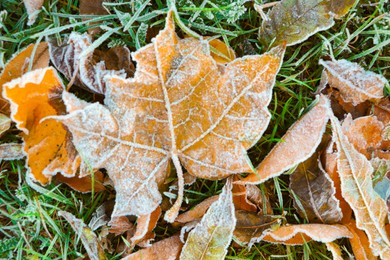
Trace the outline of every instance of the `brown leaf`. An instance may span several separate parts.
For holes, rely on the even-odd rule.
[[[142,215],[151,213],[162,201],[158,186],[163,183],[167,175],[167,168],[171,158],[178,176],[178,198],[173,206],[165,215],[166,220],[173,222],[177,215],[183,198],[183,173],[181,163],[191,175],[209,179],[221,179],[232,174],[251,170],[246,151],[258,141],[269,122],[270,115],[266,107],[270,102],[273,84],[284,54],[284,47],[277,47],[262,55],[247,56],[228,63],[222,71],[211,56],[207,42],[191,38],[181,39],[175,33],[172,12],[169,12],[165,29],[148,45],[132,55],[138,64],[134,78],[124,79],[116,76],[108,78],[105,105],[96,104],[86,104],[70,94],[64,92],[63,98],[70,114],[59,119],[67,125],[72,133],[76,146],[93,168],[105,168],[115,185],[117,204],[112,215]]]
[[[16,54],[9,60],[5,67],[0,75],[0,88],[1,94],[3,91],[3,85],[8,82],[21,76],[27,72],[31,62],[31,71],[40,68],[44,68],[48,66],[49,62],[49,57],[48,46],[46,42],[42,42],[37,45],[33,44],[28,45],[27,47]],[[0,112],[9,115],[10,111],[9,104],[7,100],[0,96]]]
[[[80,0],[79,3],[80,3],[79,8],[80,15],[106,15],[110,13],[104,8],[103,3],[109,1],[99,0]],[[94,34],[98,33],[102,30],[98,27],[94,27],[96,28],[89,28],[87,33]],[[93,24],[99,25],[99,22],[96,22],[92,23],[87,24],[90,26],[95,25]],[[84,21],[89,19],[87,18],[83,18]]]
[[[68,212],[64,211],[58,211],[58,215],[65,218],[69,223],[72,227],[78,237],[81,238],[82,243],[87,252],[90,259],[95,260],[101,260],[106,259],[103,248],[100,244],[96,235],[90,228],[86,226],[83,220],[77,218],[72,214]]]
[[[334,240],[347,237],[348,238],[352,237],[352,233],[345,226],[336,224],[332,225],[320,224],[302,224],[298,225],[284,226],[274,231],[270,231],[264,236],[263,240],[268,242],[280,244],[293,245],[302,245],[312,240],[319,242],[326,243],[333,242]]]
[[[131,239],[131,242],[134,247],[136,245],[147,240],[147,244],[148,244],[150,239],[147,239],[148,235],[152,233],[154,235],[152,232],[153,230],[156,226],[159,219],[161,215],[161,209],[159,206],[157,209],[150,214],[146,215],[141,215],[137,220],[137,224],[136,231],[134,235]]]
[[[244,210],[248,211],[257,212],[257,207],[252,202],[248,200],[247,190],[246,185],[243,185],[235,183],[234,182],[232,190],[233,196],[233,203],[235,207],[236,210]],[[240,179],[236,174],[233,179],[233,181],[236,181]]]
[[[92,176],[90,175],[82,177],[81,176],[67,177],[60,174],[55,175],[55,179],[63,183],[64,183],[73,189],[84,193],[91,192],[92,190],[92,182],[93,184],[93,188],[94,192],[100,192],[105,190],[105,186],[103,185],[104,177],[103,173],[99,171],[96,171],[93,178],[94,182],[92,180]]]
[[[247,196],[249,200],[250,201],[255,204],[260,211],[260,213],[268,215],[273,215],[273,211],[266,188],[264,186],[265,191],[263,195],[261,190],[255,185],[247,184],[246,187]],[[265,212],[262,211],[266,210],[265,211]]]
[[[227,252],[227,248],[231,242],[236,222],[234,210],[234,205],[232,199],[232,191],[231,193],[232,185],[230,177],[226,183],[217,201],[213,203],[202,219],[189,234],[180,256],[180,259],[223,259]]]
[[[253,245],[253,244],[258,242],[262,239],[264,231],[280,224],[276,217],[268,215],[260,215],[255,213],[242,210],[236,210],[235,213],[237,220],[236,226],[233,234],[236,239],[242,243],[249,244],[249,246]]]
[[[315,153],[311,158],[300,164],[294,172],[290,176],[290,189],[295,193],[296,197],[294,195],[294,206],[297,210],[300,216],[308,219],[310,223],[315,223],[317,222],[329,224],[341,222],[342,216],[342,212],[339,206],[339,202],[335,196],[336,191],[332,180],[323,168],[318,158],[319,154]],[[299,200],[299,204],[296,201]],[[302,209],[299,205],[303,207]]]
[[[329,102],[325,96],[320,96],[318,103],[306,114],[290,127],[286,134],[282,138],[283,142],[279,142],[264,159],[256,169],[256,173],[253,173],[237,183],[247,183],[258,184],[277,176],[289,169],[309,158],[315,151],[318,145],[320,144],[322,136],[325,130],[326,124],[329,118],[328,116]]]
[[[333,115],[331,118],[334,137],[339,154],[337,163],[338,165],[338,172],[340,176],[342,195],[351,207],[355,215],[357,227],[365,231],[368,237],[374,255],[380,255],[382,259],[390,259],[390,242],[385,230],[385,222],[387,218],[387,206],[384,200],[374,191],[371,177],[373,169],[370,163],[363,154],[359,153],[348,140],[342,131],[339,121]]]
[[[179,215],[175,220],[175,222],[182,223],[186,223],[201,219],[209,208],[214,202],[218,200],[219,196],[220,195],[215,195],[204,200],[198,204],[193,208]]]
[[[28,20],[27,25],[31,25],[35,23],[38,13],[42,7],[44,3],[44,0],[23,0],[28,16]]]
[[[384,85],[386,84],[387,80],[382,76],[369,71],[365,71],[362,67],[355,63],[350,62],[346,60],[330,61],[326,61],[320,60],[320,64],[324,66],[328,78],[328,82],[331,87],[339,90],[342,98],[347,102],[351,102],[355,106],[367,100],[373,101],[377,101],[383,97]]]
[[[181,250],[183,246],[178,234],[173,236],[165,239],[152,244],[152,246],[147,248],[142,249],[126,257],[122,258],[123,260],[156,259],[168,260],[169,259],[178,259]]]
[[[23,75],[23,76],[8,83],[4,84],[3,95],[11,104],[11,117],[18,127],[22,131],[21,135],[24,141],[24,151],[27,156],[26,164],[29,174],[31,174],[34,180],[38,181],[42,184],[47,184],[57,172],[70,177],[74,176],[80,164],[80,159],[70,139],[68,132],[61,123],[53,119],[44,119],[47,117],[57,115],[57,111],[52,105],[52,100],[56,98],[63,89],[62,83],[55,70],[49,67],[44,69],[38,69]]]
[[[109,230],[110,233],[114,233],[115,235],[119,235],[129,230],[134,229],[134,225],[130,222],[126,216],[118,216],[120,217],[116,217],[112,218],[109,224],[111,227]]]
[[[0,113],[0,136],[5,132],[11,127],[11,119],[7,116],[3,114]]]
[[[373,255],[372,251],[369,246],[369,242],[366,234],[361,230],[356,227],[356,224],[354,220],[352,220],[345,226],[347,226],[349,230],[353,235],[349,240],[353,251],[354,257],[358,260],[374,260],[378,258]]]
[[[11,160],[22,159],[25,155],[23,152],[23,146],[22,144],[14,143],[7,143],[3,144],[0,144],[0,160]]]
[[[356,0],[330,0],[328,6],[329,4],[329,9],[334,15],[335,13],[335,18],[340,18],[347,14],[351,7],[355,4]]]

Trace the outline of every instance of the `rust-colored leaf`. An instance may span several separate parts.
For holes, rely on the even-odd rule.
[[[63,183],[64,183],[73,189],[84,193],[91,192],[93,187],[94,192],[100,192],[105,190],[105,188],[103,184],[104,180],[104,174],[99,171],[95,171],[92,179],[92,175],[85,176],[83,177],[79,176],[69,177],[64,176],[61,174],[56,174],[55,179]]]
[[[135,230],[134,225],[130,222],[126,216],[118,216],[120,217],[115,217],[111,219],[109,223],[110,227],[109,232],[114,234],[117,235],[123,234],[125,232],[131,230],[132,232],[133,228],[135,233]]]
[[[322,224],[302,224],[300,225],[283,226],[276,230],[267,232],[267,233],[263,238],[263,240],[273,243],[277,243],[289,245],[301,245],[306,243],[312,240],[324,243],[328,243],[341,238],[348,238],[352,237],[352,233],[345,226],[336,224],[332,225]]]
[[[257,209],[256,205],[251,202],[248,198],[247,190],[246,185],[242,185],[234,182],[232,190],[233,196],[233,202],[236,210],[242,210],[255,212],[258,210]],[[233,179],[235,181],[239,180],[239,179],[238,175],[235,175]]]
[[[181,39],[175,34],[172,12],[169,12],[165,27],[151,43],[132,54],[138,65],[134,78],[109,77],[106,86],[105,106],[98,104],[86,104],[65,91],[63,95],[69,115],[59,118],[71,130],[77,148],[93,168],[106,168],[115,186],[117,204],[112,215],[142,215],[151,213],[161,202],[161,197],[158,187],[166,179],[168,163],[171,159],[178,175],[178,197],[174,205],[165,215],[166,220],[173,222],[179,211],[183,196],[183,165],[189,173],[198,177],[210,179],[220,179],[239,172],[251,171],[246,151],[258,141],[269,122],[270,116],[267,107],[270,101],[276,74],[279,70],[284,52],[284,46],[277,47],[262,55],[247,56],[228,63],[221,70],[210,54],[208,41],[189,38]]]
[[[340,248],[337,244],[333,242],[328,242],[330,243],[326,243],[326,246],[329,252],[330,251],[332,254],[333,260],[343,260],[342,253]]]
[[[4,69],[0,75],[0,90],[2,94],[3,85],[8,82],[21,76],[27,72],[31,62],[31,69],[34,70],[40,68],[44,68],[48,66],[49,62],[49,56],[48,47],[47,43],[43,42],[37,45],[31,44],[16,54],[9,60]],[[9,104],[7,100],[0,96],[0,112],[9,115],[10,111],[9,108]]]
[[[339,202],[335,196],[336,191],[332,180],[323,168],[318,158],[319,154],[315,153],[313,156],[298,166],[294,173],[290,174],[290,189],[295,193],[296,197],[294,195],[294,206],[298,211],[301,217],[306,218],[312,223],[318,222],[327,224],[338,223],[342,218],[342,212],[339,206]],[[303,210],[299,205],[302,205]],[[299,199],[299,204],[297,202]]]
[[[146,238],[148,244],[150,239],[147,239],[148,235],[152,233],[153,229],[156,227],[158,219],[160,218],[161,214],[161,209],[159,206],[157,209],[150,214],[146,215],[141,215],[137,220],[137,225],[135,233],[131,240],[132,245],[134,246],[141,242],[144,242]]]
[[[330,61],[326,61],[320,60],[320,64],[324,66],[327,76],[329,85],[333,88],[338,89],[344,101],[351,102],[355,106],[367,100],[372,101],[378,101],[383,97],[384,85],[386,84],[387,80],[382,76],[369,71],[366,71],[356,63],[350,62],[346,60]]]
[[[209,208],[219,197],[219,195],[215,195],[206,199],[198,204],[193,208],[179,215],[175,220],[176,222],[181,223],[186,223],[201,219]]]
[[[23,0],[28,16],[28,20],[27,25],[31,25],[35,23],[38,13],[42,7],[44,3],[44,0]]]
[[[355,215],[357,227],[365,231],[368,237],[374,255],[379,255],[383,259],[390,259],[390,241],[385,230],[385,222],[387,218],[387,206],[384,200],[374,191],[371,176],[373,172],[373,168],[365,156],[356,150],[343,133],[338,119],[333,116],[331,118],[333,129],[334,139],[337,145],[338,153],[338,172],[340,176],[342,195],[351,207]]]
[[[61,81],[56,72],[53,68],[46,68],[32,71],[8,83],[4,84],[3,95],[11,104],[11,117],[18,127],[22,131],[21,135],[24,141],[24,151],[27,156],[26,162],[29,174],[37,181],[43,184],[47,184],[51,180],[52,176],[59,172],[65,176],[73,177],[78,168],[80,161],[79,157],[71,141],[68,132],[61,123],[53,119],[45,119],[46,117],[57,115],[57,110],[53,107],[52,102],[62,92],[63,88]]]
[[[155,259],[178,259],[181,250],[183,245],[178,234],[173,236],[165,239],[152,244],[151,247],[145,248],[138,251],[126,257],[122,258],[122,260],[126,260]]]
[[[366,234],[361,230],[356,227],[356,224],[354,220],[352,220],[346,225],[350,231],[353,235],[349,240],[350,241],[354,256],[357,260],[374,260],[378,258],[373,255],[372,251],[369,246],[369,242]]]
[[[181,259],[223,259],[227,252],[227,248],[231,242],[236,222],[234,210],[234,205],[232,199],[232,184],[230,179],[228,179],[218,200],[213,203],[202,219],[189,234],[180,256]]]
[[[320,144],[322,136],[325,130],[326,124],[329,118],[328,116],[329,102],[325,96],[321,96],[317,104],[306,114],[302,117],[293,125],[290,128],[282,138],[283,142],[278,143],[265,158],[256,169],[256,173],[253,173],[237,183],[247,183],[258,184],[277,176],[289,169],[309,158],[315,151],[318,145]]]

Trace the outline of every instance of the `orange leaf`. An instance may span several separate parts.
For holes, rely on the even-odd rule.
[[[256,212],[258,207],[248,200],[246,185],[243,185],[235,183],[234,182],[232,190],[233,196],[233,202],[236,210],[242,210]],[[235,180],[239,180],[239,178],[236,174],[233,179],[235,182]]]
[[[13,56],[9,62],[6,65],[0,76],[0,90],[2,94],[3,84],[8,82],[21,76],[27,72],[30,63],[30,61],[32,65],[31,69],[34,70],[39,68],[43,68],[48,66],[49,62],[49,56],[48,47],[47,43],[43,42],[37,45],[31,44],[21,51]],[[0,112],[9,115],[9,105],[8,101],[4,99],[0,95]],[[36,49],[34,53],[34,48]]]
[[[158,219],[160,218],[161,214],[161,209],[159,206],[158,208],[150,214],[146,215],[141,215],[137,220],[137,224],[136,231],[134,235],[131,239],[132,245],[134,246],[141,242],[143,242],[149,233],[152,233],[153,229],[156,227]]]
[[[369,246],[369,242],[366,234],[361,230],[356,227],[356,223],[353,219],[347,224],[346,225],[350,231],[353,235],[354,236],[349,239],[350,240],[351,246],[356,260],[374,260],[378,258],[373,255],[372,251]]]
[[[79,157],[70,140],[70,136],[67,131],[61,123],[52,119],[46,119],[44,118],[58,114],[52,101],[56,99],[63,89],[61,81],[53,68],[46,68],[32,71],[4,85],[3,95],[11,104],[11,118],[16,123],[18,128],[23,131],[21,135],[24,141],[24,150],[27,156],[26,162],[29,173],[36,180],[43,184],[47,184],[56,173],[60,172],[65,176],[73,177],[80,163]]]
[[[219,197],[220,196],[216,195],[206,199],[198,204],[193,208],[188,211],[181,214],[174,220],[177,222],[182,223],[186,223],[201,219],[208,209]]]
[[[73,189],[84,193],[91,192],[92,190],[92,176],[90,175],[82,177],[78,176],[71,177],[67,177],[60,174],[55,175],[55,179],[63,183],[64,183]],[[94,191],[96,192],[100,192],[105,190],[105,186],[103,184],[104,179],[104,175],[100,171],[96,171],[95,173],[94,171]]]
[[[233,50],[222,41],[218,39],[214,39],[208,42],[211,47],[211,55],[217,63],[221,64],[225,64],[230,62],[234,60],[236,56]]]

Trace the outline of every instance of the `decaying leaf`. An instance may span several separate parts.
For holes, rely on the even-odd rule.
[[[385,222],[387,218],[387,206],[384,200],[374,191],[371,177],[373,169],[370,163],[363,154],[359,153],[348,140],[343,133],[338,119],[333,116],[331,118],[333,128],[334,140],[336,143],[339,154],[337,164],[341,182],[342,195],[351,207],[355,215],[357,227],[365,231],[368,237],[374,255],[380,255],[382,259],[390,259],[390,241],[385,230]]]
[[[343,225],[336,224],[332,225],[320,224],[303,224],[299,225],[283,226],[276,230],[267,232],[262,240],[267,241],[273,243],[277,243],[289,245],[301,245],[306,243],[312,240],[324,243],[328,243],[341,238],[348,238],[352,237],[352,233]]]
[[[372,101],[377,101],[383,97],[384,85],[386,84],[387,80],[382,76],[369,71],[366,71],[356,63],[350,62],[346,60],[328,61],[320,60],[320,64],[324,66],[327,76],[329,85],[333,88],[338,89],[344,101],[351,102],[355,106],[367,100]]]
[[[57,99],[63,90],[62,82],[53,68],[46,68],[44,69],[38,69],[25,74],[21,77],[5,84],[4,83],[3,96],[11,103],[11,117],[18,127],[22,131],[21,135],[24,141],[24,151],[27,157],[26,164],[29,173],[37,181],[43,184],[47,184],[56,173],[60,172],[62,175],[70,177],[74,176],[80,162],[79,157],[70,139],[70,135],[61,123],[53,119],[44,119],[58,114],[52,101]]]
[[[256,169],[256,173],[252,173],[237,183],[247,183],[258,184],[281,174],[287,170],[304,161],[309,158],[313,154],[320,143],[327,123],[329,119],[328,115],[329,103],[325,96],[320,96],[318,103],[306,114],[302,117],[294,124],[290,128],[282,138],[283,142],[279,142],[264,159]]]
[[[186,223],[201,219],[209,208],[214,202],[218,200],[219,196],[220,195],[216,195],[206,199],[200,203],[198,204],[193,208],[179,215],[175,220],[175,222],[182,223]]]
[[[109,223],[108,223],[110,227],[109,232],[115,234],[115,235],[119,235],[125,232],[130,230],[135,229],[134,226],[129,220],[126,216],[120,216],[118,217],[112,218]]]
[[[251,202],[248,198],[248,195],[246,185],[242,185],[234,182],[232,190],[233,196],[233,202],[236,210],[243,210],[248,211],[257,212],[257,206]],[[239,180],[239,179],[238,175],[235,175],[233,179],[235,181]]]
[[[337,244],[333,242],[328,242],[330,243],[326,243],[326,246],[328,250],[332,253],[333,260],[343,260],[342,253],[340,248]]]
[[[69,115],[58,118],[71,130],[77,148],[85,160],[94,168],[105,168],[115,185],[117,202],[112,216],[127,215],[145,215],[153,211],[161,201],[161,195],[157,188],[166,178],[170,158],[175,166],[178,178],[178,198],[173,206],[165,215],[166,220],[173,222],[177,215],[183,198],[183,174],[181,163],[191,175],[209,179],[220,179],[239,172],[251,171],[252,167],[248,163],[246,151],[258,141],[269,122],[270,116],[267,107],[271,98],[272,88],[284,54],[284,46],[275,47],[269,52],[262,55],[247,56],[230,62],[221,70],[210,54],[208,41],[191,38],[181,39],[175,33],[173,15],[169,11],[165,29],[149,44],[132,55],[138,64],[134,78],[109,77],[106,86],[105,106],[98,104],[88,104],[81,101],[71,94],[64,92],[63,99],[66,104]]]
[[[350,231],[353,235],[349,240],[356,260],[374,260],[378,258],[373,255],[372,251],[369,246],[369,242],[366,234],[361,230],[356,227],[356,224],[354,220],[352,220],[346,225]]]
[[[233,234],[236,239],[242,243],[249,244],[249,246],[253,245],[253,244],[258,242],[262,239],[264,231],[277,226],[281,224],[276,217],[268,215],[260,215],[255,213],[242,210],[236,210],[235,213],[237,220],[236,226]]]
[[[146,240],[146,244],[149,244],[150,241],[150,237],[148,240],[148,235],[152,233],[153,235],[151,238],[154,238],[154,235],[152,232],[155,227],[156,227],[158,219],[160,218],[161,214],[161,209],[159,206],[158,208],[150,214],[146,215],[141,215],[137,220],[137,225],[135,233],[131,240],[132,245],[134,246],[143,241]]]
[[[217,201],[213,203],[200,222],[189,234],[180,256],[181,259],[223,259],[227,252],[227,248],[231,242],[236,222],[234,210],[234,205],[232,199],[232,191],[231,193],[232,186],[231,179],[228,179]]]
[[[65,218],[70,224],[77,235],[81,240],[83,245],[87,252],[90,259],[95,260],[99,260],[106,259],[104,251],[97,238],[95,234],[82,220],[77,218],[72,214],[68,212],[64,211],[58,211],[58,215]]]
[[[84,193],[90,192],[94,189],[94,192],[100,192],[105,190],[105,186],[103,185],[104,179],[104,175],[100,171],[96,171],[93,175],[95,176],[90,175],[82,177],[81,176],[67,177],[60,174],[55,175],[55,179],[63,183],[64,183],[73,189]]]
[[[0,113],[0,136],[10,128],[11,124],[11,119],[7,116],[3,114]]]
[[[68,40],[63,45],[58,45],[55,39],[48,39],[51,60],[55,66],[71,83],[73,82],[78,86],[95,93],[101,94],[105,94],[105,82],[104,77],[108,75],[116,75],[122,77],[128,77],[133,76],[134,66],[130,58],[130,52],[128,48],[124,46],[117,46],[105,51],[95,49],[85,53],[92,44],[92,38],[88,33],[82,34],[73,31],[70,35]]]
[[[173,236],[165,239],[152,244],[152,246],[147,248],[142,249],[126,257],[122,258],[122,260],[126,260],[155,259],[178,259],[181,250],[183,245],[178,234]]]
[[[329,5],[329,9],[334,15],[335,13],[335,18],[340,18],[347,14],[350,9],[354,4],[357,1],[355,0],[330,0],[328,4]]]
[[[23,0],[25,6],[27,11],[28,16],[28,20],[27,25],[33,25],[36,20],[38,13],[42,7],[44,3],[44,0]]]
[[[23,152],[23,146],[22,144],[14,143],[8,143],[4,144],[0,144],[0,160],[11,160],[22,159],[25,155]]]
[[[44,68],[48,66],[49,62],[49,56],[48,47],[47,43],[43,42],[37,45],[33,44],[28,45],[27,47],[16,54],[9,60],[4,69],[0,75],[0,90],[2,94],[3,84],[8,82],[19,77],[20,77],[28,71],[30,65],[31,63],[31,71],[40,68]],[[6,115],[10,113],[8,100],[5,100],[0,94],[0,112]]]
[[[294,173],[290,174],[290,189],[295,193],[296,197],[294,197],[294,206],[303,218],[307,217],[311,224],[318,222],[329,224],[340,222],[343,216],[340,208],[338,199],[336,199],[335,194],[336,193],[332,179],[328,175],[323,168],[316,152],[313,156],[298,166]],[[302,204],[303,209],[300,208],[297,203],[298,198],[301,206]]]

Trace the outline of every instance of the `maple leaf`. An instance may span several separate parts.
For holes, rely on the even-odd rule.
[[[230,175],[251,170],[246,151],[258,141],[269,123],[270,115],[267,108],[272,96],[272,88],[284,54],[284,46],[276,47],[269,52],[262,55],[247,56],[233,61],[223,66],[217,64],[211,56],[208,41],[190,38],[179,39],[174,30],[173,13],[169,12],[165,27],[151,43],[132,54],[137,63],[137,69],[134,78],[111,77],[107,79],[105,105],[84,103],[71,94],[64,92],[63,96],[69,115],[57,118],[66,125],[73,134],[74,142],[83,159],[94,168],[105,168],[114,183],[117,194],[113,216],[126,215],[143,215],[151,213],[161,202],[161,195],[158,190],[158,186],[163,183],[167,174],[167,168],[171,158],[178,176],[178,198],[173,206],[165,215],[166,220],[173,222],[178,213],[182,200],[183,189],[182,164],[191,175],[209,179],[221,179]]]

